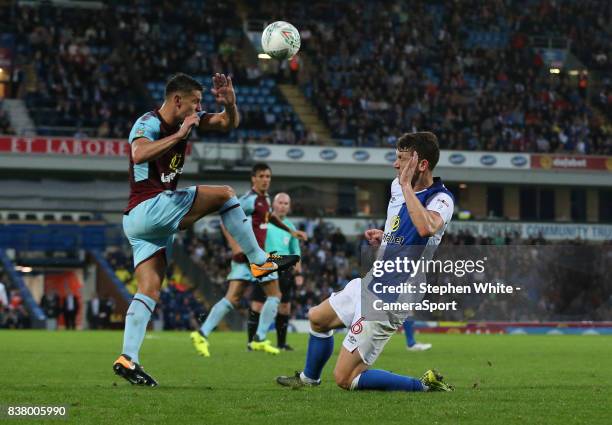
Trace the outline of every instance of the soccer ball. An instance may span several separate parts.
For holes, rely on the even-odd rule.
[[[289,59],[295,55],[299,50],[301,44],[299,31],[294,26],[287,22],[281,21],[276,21],[267,26],[262,33],[261,45],[264,52],[274,59],[283,60]]]

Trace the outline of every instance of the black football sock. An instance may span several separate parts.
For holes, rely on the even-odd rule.
[[[251,309],[249,309],[248,319],[247,323],[248,341],[249,343],[252,342],[257,330],[259,322],[260,313],[256,312]]]
[[[287,332],[289,320],[289,315],[277,314],[276,321],[275,325],[277,334],[277,347],[285,347],[286,343]]]

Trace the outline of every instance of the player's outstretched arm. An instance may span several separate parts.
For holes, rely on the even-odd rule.
[[[175,133],[171,135],[153,142],[152,140],[142,137],[134,140],[131,145],[132,159],[135,164],[138,164],[152,161],[160,157],[177,143],[189,136],[192,127],[198,125],[200,120],[198,114],[194,114],[185,118],[185,119],[179,130]]]
[[[430,237],[443,227],[444,221],[438,212],[427,210],[418,199],[412,186],[412,178],[419,163],[417,151],[414,151],[412,157],[404,167],[401,172],[399,181],[404,197],[409,215],[418,233],[422,237]]]
[[[289,227],[274,213],[271,213],[269,221],[277,227],[291,234],[291,236],[303,241],[307,241],[308,237],[306,233],[302,231],[298,230],[294,230]]]
[[[238,127],[240,120],[238,109],[236,105],[236,98],[231,77],[218,73],[212,78],[214,87],[210,90],[214,96],[217,103],[225,107],[221,113],[207,114],[202,117],[199,128],[203,130],[228,131]]]

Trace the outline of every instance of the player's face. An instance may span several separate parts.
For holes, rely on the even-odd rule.
[[[395,168],[397,177],[399,177],[401,172],[402,168],[407,164],[411,157],[411,152],[409,151],[402,151],[396,150],[396,159],[393,164],[394,168]]]
[[[194,90],[190,93],[183,93],[179,95],[179,99],[177,105],[179,109],[178,114],[182,120],[186,117],[202,110],[201,103],[202,98],[202,94],[199,90]]]
[[[273,209],[276,214],[280,217],[284,217],[289,214],[290,206],[290,199],[286,196],[280,196],[275,199],[273,205]]]
[[[256,175],[251,177],[253,186],[255,190],[259,193],[263,193],[267,192],[270,186],[271,180],[271,172],[268,168],[267,170],[261,170],[256,173]]]
[[[396,150],[396,160],[393,165],[396,171],[397,178],[399,177],[402,169],[408,163],[412,156],[414,150],[402,151]],[[414,187],[416,183],[422,174],[423,170],[427,168],[427,160],[420,160],[418,165],[415,170],[410,184]]]

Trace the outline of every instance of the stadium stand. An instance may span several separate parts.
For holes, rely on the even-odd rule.
[[[304,38],[302,53],[312,65],[301,78],[303,90],[315,105],[337,139],[360,146],[389,146],[403,131],[426,128],[437,132],[445,149],[536,152],[565,152],[610,154],[612,147],[609,119],[609,77],[594,103],[586,97],[586,77],[572,78],[568,73],[551,74],[537,39],[560,39],[588,66],[609,76],[611,72],[609,56],[610,36],[605,27],[606,17],[598,15],[603,2],[483,2],[471,1],[409,2],[357,1],[347,8],[334,1],[313,5],[296,2],[270,1],[251,4],[250,18],[272,20],[283,17],[300,27]],[[593,109],[591,102],[601,106],[604,101],[607,118]],[[355,34],[367,34],[367,40]]]
[[[215,71],[234,75],[239,105],[243,116],[241,128],[228,135],[218,134],[220,140],[240,141],[255,140],[273,143],[297,143],[304,138],[303,126],[277,89],[275,80],[249,71],[241,50],[243,38],[240,23],[228,6],[194,0],[192,6],[203,9],[203,13],[193,14],[189,8],[174,8],[169,2],[157,7],[145,2],[117,5],[116,9],[111,6],[96,10],[47,6],[18,6],[17,11],[17,48],[21,59],[32,71],[22,93],[40,135],[66,135],[80,137],[125,138],[134,120],[142,113],[162,104],[165,81],[169,75],[178,72],[190,73],[207,85]],[[206,91],[203,101],[205,110],[217,110],[212,95]],[[168,48],[178,41],[185,45],[184,49]],[[198,32],[182,30],[186,27],[199,28]],[[116,20],[119,25],[109,25],[109,20]],[[164,32],[160,31],[160,22],[165,24]],[[0,130],[4,122],[0,114]]]
[[[608,154],[612,151],[612,129],[610,125],[610,36],[605,25],[606,17],[598,13],[602,2],[479,2],[413,2],[409,5],[398,2],[358,1],[350,8],[336,7],[336,3],[264,2],[249,2],[249,19],[289,18],[302,30],[304,66],[300,68],[301,88],[327,123],[338,145],[387,146],[404,130],[428,128],[439,133],[443,148],[471,150]],[[204,13],[190,14],[190,7],[174,9],[168,1],[155,8],[144,1],[92,11],[86,9],[20,6],[15,10],[18,53],[22,63],[29,63],[30,77],[21,91],[40,134],[126,138],[131,123],[140,113],[160,104],[165,77],[180,70],[199,76],[205,83],[212,73],[222,71],[234,74],[243,121],[241,127],[228,136],[218,135],[219,140],[298,144],[315,143],[278,89],[279,74],[264,76],[257,70],[253,50],[248,48],[234,4],[193,1],[189,3]],[[561,40],[561,49],[578,57],[590,72],[579,75],[551,74],[540,40]],[[209,93],[204,95],[205,108],[215,109]],[[182,49],[167,48],[178,40],[186,47]],[[160,32],[159,22],[168,23],[170,30]],[[118,15],[118,25],[106,25],[111,18]],[[354,36],[358,28],[369,40]]]

